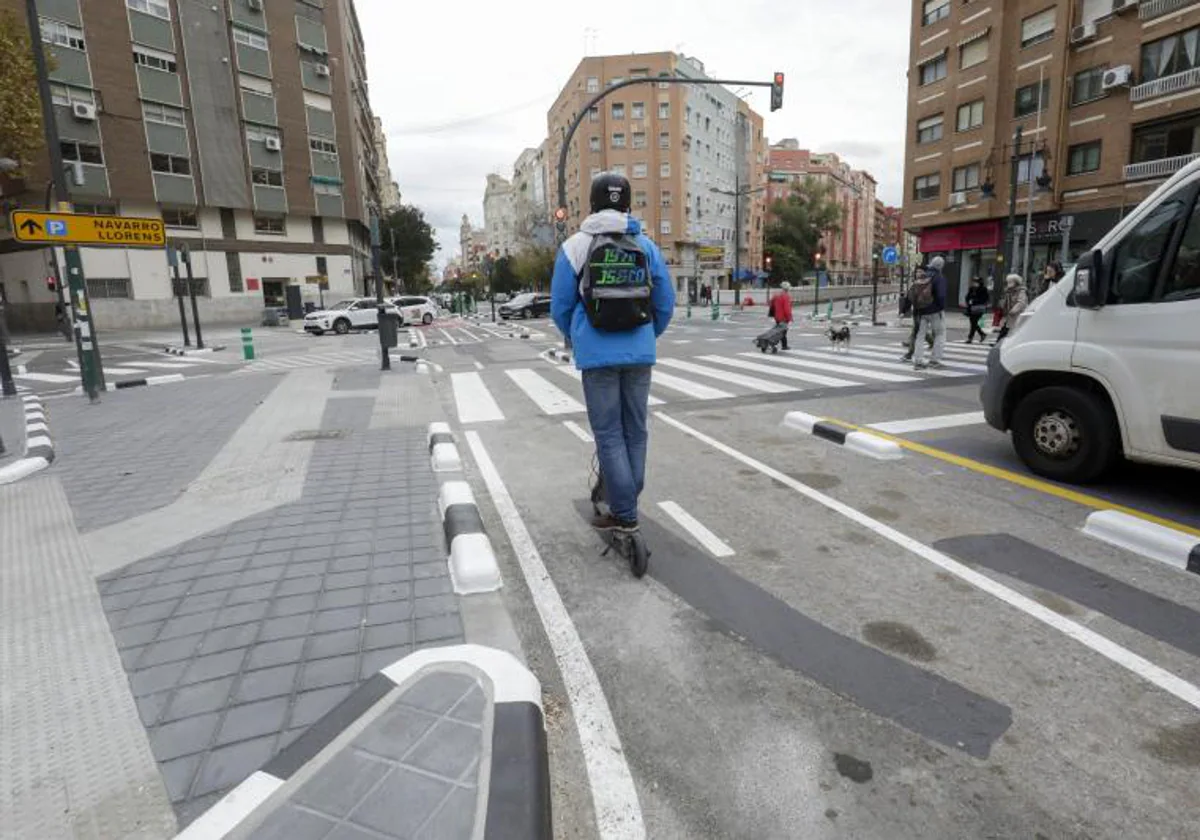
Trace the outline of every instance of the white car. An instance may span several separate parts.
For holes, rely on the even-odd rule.
[[[400,310],[403,318],[403,324],[419,324],[429,325],[436,319],[439,313],[437,305],[431,298],[423,296],[403,296],[390,299],[390,302]]]
[[[354,330],[376,329],[378,325],[377,301],[373,298],[355,298],[340,301],[326,309],[313,312],[306,315],[304,321],[304,330],[315,335],[321,335],[329,331],[342,335]],[[385,311],[402,318],[398,309],[390,303],[385,302]]]

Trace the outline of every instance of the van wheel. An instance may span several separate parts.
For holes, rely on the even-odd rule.
[[[350,324],[348,320],[344,319],[339,319],[334,324],[334,331],[339,335],[344,335],[348,333],[350,329]]]
[[[1026,396],[1015,409],[1011,424],[1014,448],[1021,459],[1034,473],[1053,480],[1074,483],[1087,483],[1099,479],[1111,467],[1119,453],[1119,438],[1115,420],[1110,409],[1100,398],[1089,392],[1070,387],[1054,386],[1037,390]]]

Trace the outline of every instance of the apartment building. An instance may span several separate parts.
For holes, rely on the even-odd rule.
[[[551,220],[550,201],[545,140],[538,148],[525,148],[514,164],[512,185],[518,249],[531,246],[548,247],[554,245],[554,233]]]
[[[298,308],[319,296],[317,277],[327,277],[328,296],[360,291],[370,270],[367,206],[379,204],[380,179],[373,118],[368,100],[363,40],[352,0],[116,0],[104,3],[75,0],[38,0],[42,36],[54,58],[51,78],[55,117],[71,189],[68,197],[80,212],[164,218],[170,240],[190,246],[203,319],[223,321],[254,320],[265,305]],[[83,248],[82,259],[98,328],[163,325],[174,322],[171,275],[164,250]],[[21,249],[6,230],[0,232],[0,277],[13,311],[35,326],[53,325],[53,295],[43,282],[54,262],[46,249]],[[42,207],[49,173],[48,158],[34,162],[25,180],[6,191],[8,206]],[[21,0],[0,0],[0,5],[25,18]]]
[[[387,150],[387,137],[380,117],[376,116],[373,120],[373,129],[372,140],[376,165],[376,178],[379,185],[379,202],[382,209],[385,214],[397,209],[401,203],[401,195],[399,186],[393,178]]]
[[[484,224],[487,252],[498,256],[515,255],[520,248],[517,233],[517,211],[512,183],[501,175],[491,174],[487,176],[483,203],[484,213]]]
[[[769,148],[767,201],[769,206],[791,194],[797,182],[810,181],[829,185],[835,202],[842,208],[839,229],[825,232],[822,240],[825,246],[823,267],[835,282],[853,282],[869,277],[872,269],[872,253],[876,241],[875,232],[876,181],[869,173],[855,169],[834,153],[816,153],[800,148],[797,140],[789,138]]]
[[[905,223],[921,237],[921,252],[945,254],[961,300],[970,276],[1024,268],[1027,275],[1039,272],[1050,259],[1074,259],[1171,174],[1200,154],[1200,4],[1179,0],[1010,0],[1006,2],[917,0],[913,5],[907,133]],[[1007,249],[1012,176],[1017,179],[1013,247]],[[1021,146],[1014,141],[1021,128]]]
[[[482,265],[482,258],[488,252],[487,243],[487,233],[485,229],[473,227],[468,215],[463,213],[460,226],[460,255],[459,262],[464,272],[478,271]]]
[[[618,90],[589,111],[571,141],[566,170],[568,232],[576,229],[588,212],[590,179],[602,171],[617,171],[630,179],[633,190],[633,214],[641,219],[646,233],[660,245],[678,289],[697,288],[701,283],[727,289],[736,263],[742,271],[740,282],[751,282],[761,269],[765,198],[759,188],[765,184],[766,153],[761,116],[731,92],[719,86],[652,82]],[[679,76],[698,79],[709,78],[701,61],[671,52],[585,57],[574,71],[548,113],[547,153],[552,203],[557,204],[557,168],[566,129],[592,98],[603,89],[627,80]]]

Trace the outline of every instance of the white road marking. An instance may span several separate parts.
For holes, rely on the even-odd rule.
[[[735,396],[731,393],[683,378],[664,373],[659,370],[655,370],[652,379],[652,383],[673,390],[681,392],[693,398],[703,400],[730,399]]]
[[[659,502],[659,507],[689,533],[707,550],[716,557],[729,557],[735,554],[734,550],[721,540],[701,523],[674,501]]]
[[[460,423],[487,422],[500,421],[504,419],[504,415],[497,404],[478,373],[453,373],[451,379]]]
[[[897,383],[917,381],[919,377],[908,375],[881,372],[845,364],[834,364],[830,362],[824,362],[778,355],[772,355],[766,360],[772,363],[825,371],[880,381]],[[755,358],[759,357],[755,353],[744,353],[739,355]]]
[[[554,365],[553,369],[557,370],[566,375],[576,380],[581,382],[582,378],[582,373],[569,364]],[[664,400],[658,398],[651,394],[648,399],[648,405],[653,406],[667,404]]]
[[[985,422],[983,411],[926,417],[872,424],[866,427],[890,434],[902,434],[980,424]]]
[[[447,341],[452,345],[456,345],[459,344],[459,341],[452,337],[450,333],[447,330],[439,328],[439,332],[440,332],[445,336]]]
[[[105,375],[121,376],[142,375],[146,373],[146,370],[139,368],[112,366],[105,366],[103,369]]]
[[[904,347],[890,348],[871,345],[865,345],[855,349],[856,351],[877,357],[899,360],[899,355],[904,353]],[[971,363],[944,357],[942,361],[943,365],[948,368],[969,371],[976,373],[986,372],[986,365]],[[924,359],[927,363],[931,357],[931,353],[928,349],[924,355]]]
[[[671,340],[671,343],[678,345],[681,345],[691,343],[691,339],[683,339],[681,340]]]
[[[585,409],[584,405],[530,369],[515,369],[506,371],[507,376],[546,414],[553,415],[575,413],[583,413]]]
[[[659,365],[721,380],[765,393],[785,393],[798,390],[794,387],[754,377],[741,375],[723,370],[676,359],[658,358]]]
[[[794,490],[798,493],[859,525],[1048,626],[1060,632],[1146,681],[1175,696],[1196,709],[1200,709],[1200,687],[1183,679],[1102,635],[1053,611],[1034,600],[897,530],[731,447],[660,412],[654,415],[669,425]]]
[[[912,371],[912,362],[890,361],[869,357],[852,350],[848,352],[838,351],[792,350],[790,355],[803,357],[810,356],[825,360],[848,360],[860,366],[894,370]],[[972,375],[968,372],[951,370],[925,369],[922,373],[929,376],[950,377],[959,377]]]
[[[43,373],[24,373],[26,374],[15,375],[13,379],[21,379],[36,382],[42,382],[54,384],[61,384],[79,382],[79,374],[71,376],[59,374]]]
[[[172,362],[162,362],[140,361],[136,363],[140,367],[154,369],[166,369],[171,370],[184,369],[193,366],[191,362],[186,361]]]
[[[480,362],[476,360],[473,363],[477,369],[478,370],[484,370],[484,365]]]
[[[594,439],[589,432],[584,429],[576,422],[568,420],[569,421],[563,421],[563,425],[573,434],[583,442],[587,444],[594,443]]]
[[[821,375],[814,373],[796,371],[731,357],[710,356],[699,356],[702,360],[744,370],[762,373],[803,382],[837,388],[846,387],[853,387],[863,384],[854,381]]]
[[[520,565],[532,598],[555,657],[571,705],[592,795],[599,838],[603,840],[645,840],[646,831],[637,793],[616,726],[599,680],[576,628],[521,516],[477,432],[468,430],[466,438]]]

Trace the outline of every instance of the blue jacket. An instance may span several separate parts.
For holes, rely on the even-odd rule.
[[[660,250],[641,230],[641,224],[630,215],[611,210],[604,210],[585,219],[579,232],[567,240],[559,251],[552,281],[551,315],[559,330],[571,339],[576,367],[580,370],[620,366],[653,365],[656,361],[656,340],[666,329],[674,313],[675,295],[670,276]],[[623,233],[634,237],[648,256],[652,279],[651,302],[653,310],[653,322],[626,332],[605,332],[595,329],[587,318],[579,290],[579,272],[586,260],[593,237],[602,233]]]

